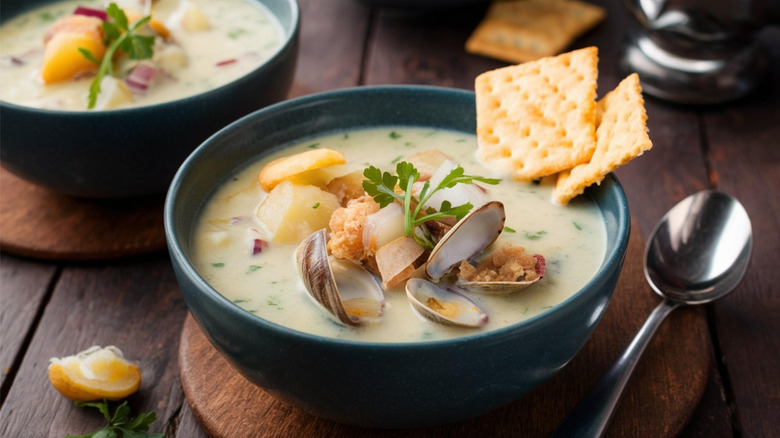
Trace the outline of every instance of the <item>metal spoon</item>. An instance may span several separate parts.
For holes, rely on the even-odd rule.
[[[673,207],[662,219],[653,231],[647,245],[644,261],[645,276],[654,291],[665,299],[655,309],[627,348],[608,372],[562,422],[554,432],[553,437],[602,437],[607,428],[626,385],[641,355],[664,318],[678,306],[708,303],[725,295],[735,288],[746,272],[751,254],[753,241],[751,223],[744,207],[734,198],[719,191],[702,191],[689,196]]]

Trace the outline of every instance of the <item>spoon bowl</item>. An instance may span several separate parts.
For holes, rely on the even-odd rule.
[[[753,242],[751,222],[743,206],[730,195],[712,189],[690,195],[672,208],[655,227],[647,244],[644,260],[644,274],[652,289],[664,299],[654,310],[630,344],[607,373],[561,423],[554,433],[553,437],[601,437],[605,433],[626,385],[641,355],[661,323],[670,312],[681,305],[704,304],[725,296],[737,286],[746,273],[752,251]]]
[[[746,272],[752,248],[752,236],[750,220],[742,205],[731,196],[721,192],[709,190],[696,193],[684,199],[666,214],[653,231],[645,252],[644,273],[653,290],[661,296],[682,304],[702,304],[718,299],[735,288]]]

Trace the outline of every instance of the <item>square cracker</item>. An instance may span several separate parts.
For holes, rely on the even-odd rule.
[[[515,63],[525,62],[556,54],[562,51],[578,37],[603,20],[605,13],[604,8],[575,0],[524,0],[520,1],[494,1],[483,19],[466,42],[466,51]]]
[[[589,47],[559,55],[487,72],[477,77],[475,84],[477,117],[478,157],[486,166],[515,179],[525,181],[550,175],[588,161],[596,147],[595,121],[596,117],[596,88],[598,52],[596,47]]]
[[[582,193],[586,187],[594,183],[599,184],[607,174],[651,148],[652,144],[647,132],[646,122],[647,118],[638,75],[633,73],[621,81],[619,85],[598,102],[599,120],[597,130],[597,148],[589,162],[560,173],[553,194],[554,201],[565,204],[574,197]]]

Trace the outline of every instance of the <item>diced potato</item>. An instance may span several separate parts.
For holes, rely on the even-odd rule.
[[[452,161],[453,159],[438,149],[429,149],[410,155],[403,160],[413,164],[420,174],[419,181],[427,181],[445,161]]]
[[[101,38],[96,36],[92,33],[73,33],[69,31],[55,33],[48,41],[44,50],[44,58],[41,73],[41,77],[45,85],[70,80],[83,73],[97,70],[98,65],[85,58],[79,50],[81,48],[88,50],[98,62],[102,59],[106,51]]]
[[[210,29],[210,23],[199,7],[193,2],[186,0],[181,0],[179,7],[170,17],[168,22],[171,27],[180,27],[189,32],[198,32]]]
[[[362,184],[365,179],[361,171],[356,171],[334,178],[325,186],[325,190],[337,196],[342,206],[345,206],[349,200],[356,199],[364,195],[365,191],[363,188]]]
[[[212,231],[207,234],[209,239],[214,246],[222,247],[226,246],[230,241],[230,234],[226,231]]]
[[[272,161],[264,166],[260,172],[258,178],[262,188],[267,191],[271,191],[275,186],[283,181],[287,181],[295,178],[298,183],[303,183],[301,174],[305,172],[310,172],[312,177],[316,174],[315,170],[337,165],[344,164],[346,160],[343,154],[337,151],[325,148],[319,148],[310,150],[290,156],[283,157]]]
[[[175,74],[188,65],[188,57],[182,48],[176,45],[170,44],[160,44],[155,46],[153,58],[154,62],[158,65],[165,71],[170,74]]]
[[[125,104],[131,103],[134,100],[131,92],[123,82],[111,76],[105,76],[101,79],[100,86],[101,90],[97,97],[95,109],[101,110],[117,108]]]
[[[335,195],[331,194],[313,186],[296,185],[286,181],[279,184],[269,193],[258,208],[257,217],[268,229],[274,242],[285,244],[297,244],[316,230],[327,228],[331,215],[340,205]]]

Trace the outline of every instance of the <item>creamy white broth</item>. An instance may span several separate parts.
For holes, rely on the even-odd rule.
[[[175,43],[183,49],[188,61],[186,66],[159,76],[143,95],[134,95],[135,101],[120,107],[142,106],[175,100],[213,89],[241,77],[259,66],[279,50],[283,41],[283,31],[277,19],[261,4],[247,0],[201,0],[195,2],[209,21],[210,29],[196,32],[186,31],[173,18],[181,0],[159,0],[154,2],[153,16],[169,29]],[[40,70],[43,59],[43,36],[47,28],[59,18],[71,14],[79,6],[102,9],[109,3],[102,0],[67,0],[27,12],[4,23],[0,28],[0,100],[20,105],[55,110],[87,110],[87,98],[93,77],[89,75],[67,82],[44,85],[40,78]],[[129,11],[140,3],[134,0],[114,1]]]
[[[504,203],[507,215],[506,226],[515,232],[505,231],[488,251],[510,242],[525,247],[527,252],[544,255],[547,267],[545,277],[528,289],[507,297],[485,296],[472,293],[468,296],[489,314],[489,324],[479,329],[445,327],[422,318],[413,312],[401,287],[385,291],[386,307],[381,319],[356,328],[342,326],[309,296],[298,276],[294,258],[295,245],[274,244],[254,214],[265,195],[257,181],[257,173],[271,159],[304,151],[312,147],[325,147],[342,151],[348,160],[342,171],[361,170],[370,164],[391,171],[395,162],[417,151],[437,148],[459,161],[468,174],[495,177],[475,159],[476,138],[469,134],[420,128],[392,127],[348,132],[306,141],[249,166],[219,188],[204,208],[193,236],[193,256],[196,269],[210,285],[243,309],[272,322],[301,331],[327,337],[375,342],[411,342],[459,337],[507,326],[541,313],[564,301],[585,284],[598,269],[605,254],[606,233],[601,213],[592,201],[582,195],[564,207],[551,203],[552,181],[545,180],[538,184],[503,181],[498,186],[488,186],[491,197]],[[252,256],[252,241],[257,238],[268,240],[270,245],[259,254]]]

